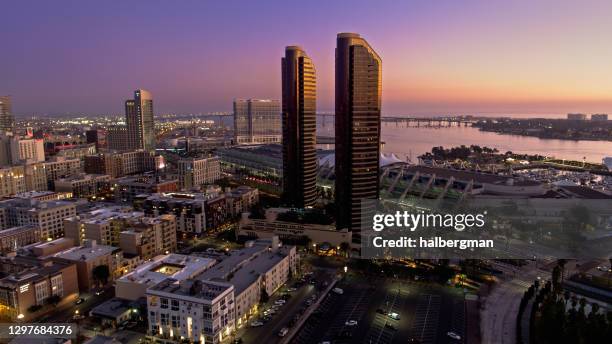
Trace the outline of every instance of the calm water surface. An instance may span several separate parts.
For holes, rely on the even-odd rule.
[[[612,156],[612,141],[579,141],[544,139],[533,137],[509,135],[503,135],[490,132],[483,132],[471,127],[430,128],[420,127],[408,127],[404,124],[383,123],[382,132],[382,139],[385,143],[383,150],[386,153],[394,153],[403,159],[408,157],[415,162],[418,156],[429,151],[435,146],[443,146],[447,148],[463,145],[478,145],[496,148],[501,152],[512,151],[518,153],[539,154],[563,159],[580,160],[584,158],[590,162],[601,163],[603,158],[607,156]],[[317,134],[324,136],[334,136],[333,118],[323,118],[319,116],[317,123]],[[321,148],[334,148],[328,145],[320,145]]]

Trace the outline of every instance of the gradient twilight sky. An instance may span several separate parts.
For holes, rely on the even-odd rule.
[[[280,98],[280,61],[285,45],[300,44],[316,63],[318,76],[318,110],[333,110],[334,56],[335,34],[342,31],[358,32],[369,41],[383,59],[383,114],[447,113],[525,113],[612,112],[612,5],[610,1],[528,0],[350,1],[232,1],[123,1],[5,0],[0,7],[0,95],[12,94],[15,113],[30,114],[74,112],[123,114],[123,100],[131,97],[134,88],[145,88],[153,93],[157,114],[220,111],[230,111],[233,97]]]

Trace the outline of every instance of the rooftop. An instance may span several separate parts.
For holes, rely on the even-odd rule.
[[[215,281],[207,281],[196,279],[189,279],[181,281],[170,278],[148,289],[148,292],[154,293],[157,291],[182,296],[191,297],[197,302],[206,301],[211,302],[224,293],[233,289],[232,285],[228,283]]]
[[[76,247],[57,253],[53,256],[57,257],[75,261],[86,261],[97,258],[103,256],[112,254],[120,248],[106,245],[99,245],[93,240],[86,240],[85,246]]]
[[[177,254],[170,254],[168,255],[161,255],[154,258],[150,261],[139,266],[133,271],[126,275],[121,277],[118,281],[131,282],[152,286],[159,283],[167,278],[171,278],[177,280],[182,280],[193,277],[209,268],[215,263],[215,259]]]

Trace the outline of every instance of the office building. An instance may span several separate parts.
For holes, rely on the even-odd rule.
[[[178,170],[179,186],[181,190],[199,189],[206,184],[210,184],[220,179],[221,175],[220,165],[218,157],[210,157],[206,158],[196,158],[180,159],[178,162]]]
[[[248,144],[279,143],[282,141],[281,115],[280,103],[278,100],[260,99],[235,99],[233,104],[234,112],[234,138],[236,144]]]
[[[31,199],[21,199],[17,198],[3,201],[0,201],[0,228],[5,229],[13,227],[28,225],[33,225],[39,228],[42,240],[54,239],[64,236],[64,227],[63,220],[64,218],[76,215],[76,208],[74,203],[65,201],[39,201]]]
[[[24,165],[24,172],[26,187],[26,191],[44,191],[48,190],[48,184],[45,163],[37,162],[39,163],[29,163]]]
[[[337,210],[337,228],[347,228],[351,231],[360,231],[362,215],[361,199],[379,199],[379,165],[381,122],[381,94],[382,60],[365,39],[354,33],[340,33],[337,37],[335,76],[335,192],[335,202]],[[359,236],[353,235],[353,239],[358,241]],[[367,213],[373,209],[363,209]]]
[[[282,138],[283,148],[283,199],[290,206],[301,208],[314,206],[317,196],[316,182],[317,168],[316,145],[316,81],[315,68],[313,62],[299,46],[288,46],[285,50],[285,56],[282,60],[282,120],[283,134]]]
[[[12,105],[10,96],[0,96],[0,132],[13,132],[14,128],[14,117],[12,111]]]
[[[31,322],[41,315],[54,311],[55,307],[48,305],[47,299],[54,295],[58,297],[57,307],[65,307],[73,303],[78,297],[77,271],[74,263],[51,258],[43,259],[31,257],[16,256],[14,257],[0,257],[0,269],[3,273],[0,279],[0,309],[4,317],[12,321]]]
[[[148,151],[155,150],[155,145],[154,116],[152,95],[147,91],[140,89],[134,91],[134,99],[125,101],[125,106],[127,133],[128,142],[131,149],[142,149]]]

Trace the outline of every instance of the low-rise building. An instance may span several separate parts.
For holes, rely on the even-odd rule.
[[[52,256],[76,263],[77,269],[79,289],[85,292],[90,291],[96,287],[101,285],[105,282],[100,280],[101,276],[95,273],[97,266],[106,266],[108,270],[107,282],[110,282],[124,273],[123,266],[123,255],[121,251],[118,247],[103,245],[98,245],[95,240],[86,240],[83,246],[75,247],[69,249],[55,254]]]
[[[0,168],[0,197],[6,197],[11,196],[15,194],[22,193],[27,191],[25,179],[25,172],[23,166],[12,166],[8,167]]]
[[[206,200],[217,195],[214,193],[161,193],[148,196],[142,202],[142,209],[147,216],[157,216],[165,214],[172,214],[176,216],[177,226],[177,231],[192,234],[201,234],[206,232],[206,218],[205,214]]]
[[[3,276],[0,280],[0,312],[5,321],[31,321],[42,315],[56,309],[48,303],[64,306],[73,302],[78,296],[77,270],[74,263],[55,259],[42,259],[17,256],[0,258],[0,268]]]
[[[115,295],[120,298],[130,300],[135,300],[144,297],[147,289],[169,278],[179,281],[194,277],[213,266],[216,261],[210,258],[177,254],[159,255],[147,262],[137,267],[131,272],[123,276],[116,280]]]
[[[130,221],[135,221],[143,217],[145,213],[133,211],[130,207],[113,206],[111,207],[97,209],[71,217],[64,219],[64,223],[65,237],[74,239],[75,245],[82,245],[86,239],[93,240],[102,245],[106,245],[118,247],[120,240],[120,232],[124,230]]]
[[[73,194],[73,197],[84,198],[95,196],[105,190],[110,190],[111,179],[109,175],[93,174],[80,174],[65,178],[57,179],[55,182],[55,190],[61,192],[69,192]]]
[[[279,219],[279,214],[283,214],[292,210],[285,208],[271,208],[266,210],[264,218],[257,218],[248,213],[243,213],[236,231],[236,236],[241,237],[247,240],[260,239],[265,239],[277,236],[283,241],[287,243],[311,243],[319,246],[324,243],[337,247],[352,242],[352,233],[345,228],[337,231],[335,224],[308,223],[308,221],[291,221]]]
[[[54,156],[50,161],[44,162],[45,171],[49,190],[54,190],[54,184],[55,180],[63,178],[67,178],[72,176],[77,175],[83,172],[83,168],[81,160],[77,158],[70,158]]]
[[[1,230],[0,231],[0,253],[4,254],[17,251],[20,248],[24,246],[39,242],[41,239],[40,231],[37,226],[29,225],[22,226]]]
[[[76,215],[76,207],[74,203],[66,201],[40,201],[29,199],[22,199],[16,198],[3,201],[0,201],[0,228],[5,229],[13,227],[28,225],[34,225],[40,229],[41,239],[45,240],[58,238],[64,236],[64,228],[63,219],[69,217]]]
[[[198,158],[182,159],[178,161],[178,167],[179,187],[183,190],[198,189],[207,184],[211,184],[220,179],[221,175],[220,163],[218,157],[209,157],[205,158]]]
[[[147,290],[147,301],[149,328],[149,334],[158,338],[177,341],[183,338],[191,342],[208,343],[215,344],[220,343],[231,335],[235,328],[234,311],[234,287],[229,283],[214,281],[206,281],[190,279],[180,281],[172,279],[167,279]]]
[[[143,260],[147,260],[161,254],[167,254],[176,250],[177,243],[176,228],[176,217],[171,214],[166,214],[155,217],[148,217],[140,218],[135,221],[131,221],[126,225],[126,229],[120,233],[120,237],[119,246],[125,254],[139,255]]]
[[[143,194],[151,194],[172,192],[176,192],[178,188],[178,180],[174,179],[164,179],[159,176],[153,175],[142,175],[138,176],[132,176],[116,179],[113,186],[116,200],[123,202],[133,202],[136,196]]]

